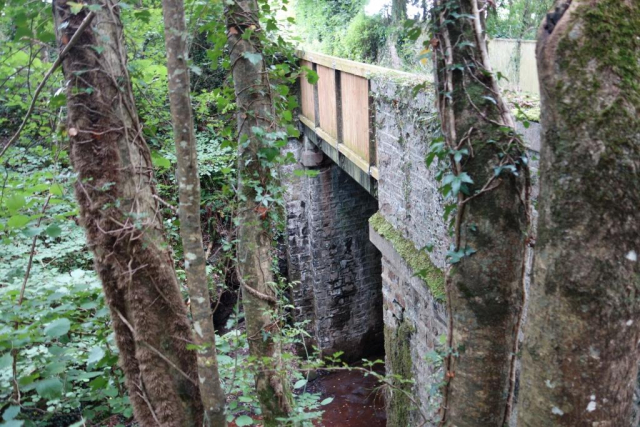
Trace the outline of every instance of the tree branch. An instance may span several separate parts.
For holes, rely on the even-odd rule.
[[[62,61],[71,48],[77,43],[81,34],[91,22],[95,16],[95,14],[92,10],[85,18],[56,60],[52,66],[47,72],[38,86],[35,91],[30,105],[24,118],[20,126],[14,135],[5,145],[0,152],[0,157],[2,157],[8,149],[19,137],[35,107],[35,104],[42,89],[55,70],[59,67]]]

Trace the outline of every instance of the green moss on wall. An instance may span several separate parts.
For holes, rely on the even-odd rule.
[[[378,212],[371,217],[369,222],[373,229],[380,235],[389,241],[396,251],[405,261],[413,271],[415,275],[424,281],[434,297],[438,300],[443,301],[445,296],[444,289],[444,273],[432,263],[427,252],[416,249],[413,243],[407,239],[397,230]]]
[[[412,393],[412,361],[410,347],[410,342],[414,329],[405,319],[395,330],[385,325],[385,349],[388,366],[392,375],[400,377],[393,379],[392,383],[394,388],[387,406],[387,427],[406,427],[410,425],[410,416],[412,405],[411,401],[409,397],[395,388],[400,388],[408,393]]]

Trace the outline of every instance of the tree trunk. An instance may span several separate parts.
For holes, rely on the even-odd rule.
[[[522,143],[513,131],[513,120],[508,109],[502,100],[488,60],[483,21],[477,0],[437,2],[434,12],[436,38],[431,43],[435,46],[437,93],[438,105],[445,142],[445,152],[451,159],[451,170],[443,179],[444,188],[452,193],[459,187],[454,228],[455,241],[450,260],[452,264],[447,280],[447,300],[450,317],[449,346],[454,353],[445,360],[446,384],[443,391],[442,425],[463,426],[503,426],[509,417],[515,381],[515,356],[524,298],[523,281],[529,220],[528,209],[528,174]]]
[[[259,36],[258,6],[255,0],[240,0],[229,5],[226,14],[230,55],[238,112],[237,116],[239,137],[238,154],[239,195],[238,268],[243,291],[243,303],[250,351],[260,365],[256,377],[256,388],[266,426],[281,425],[275,418],[285,417],[290,413],[292,404],[289,384],[283,375],[280,343],[274,337],[279,331],[279,319],[274,316],[277,304],[273,273],[274,243],[273,229],[270,210],[273,206],[265,206],[255,201],[258,194],[269,194],[270,187],[279,185],[271,166],[264,157],[262,149],[267,148],[264,134],[276,131],[273,102]],[[244,38],[246,29],[251,31],[250,37]]]
[[[392,0],[392,7],[391,14],[392,22],[396,23],[400,23],[407,19],[407,0]]]
[[[92,23],[83,33],[63,61],[63,71],[67,82],[68,128],[71,162],[78,175],[75,194],[80,208],[80,215],[110,309],[120,355],[120,363],[126,375],[126,383],[135,416],[141,426],[199,426],[202,422],[202,408],[197,382],[196,353],[185,348],[192,339],[186,308],[181,296],[170,253],[167,249],[155,193],[153,170],[148,147],[143,139],[127,71],[124,42],[118,7],[112,0],[94,1],[84,2],[90,6],[99,6]],[[59,47],[67,44],[80,24],[90,12],[86,7],[73,15],[66,0],[53,0],[53,11]]]
[[[640,65],[640,38],[640,3],[630,0],[573,0],[566,11],[566,2],[556,2],[556,12],[549,15],[539,30],[537,51],[541,96],[543,139],[541,158],[540,214],[531,297],[522,362],[521,401],[518,411],[518,426],[629,426],[639,360],[638,343],[640,336],[640,265],[638,261],[640,250]]]
[[[215,334],[212,313],[200,219],[200,201],[201,195],[196,146],[191,108],[187,40],[183,0],[163,0],[164,31],[169,81],[169,97],[178,165],[176,179],[179,189],[179,208],[180,230],[185,258],[185,268],[191,303],[191,309],[195,334],[195,343],[199,346],[198,355],[198,373],[200,390],[204,406],[206,424],[216,427],[226,426],[224,393],[221,387],[216,353]]]

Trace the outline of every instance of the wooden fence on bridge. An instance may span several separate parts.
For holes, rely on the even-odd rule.
[[[370,77],[377,75],[392,75],[420,80],[420,76],[376,66],[343,59],[322,54],[301,52],[301,65],[315,71],[319,78],[317,84],[313,85],[303,78],[300,79],[301,114],[299,118],[301,122],[365,173],[377,180],[378,178],[376,141],[375,134],[375,111],[370,89]]]
[[[431,79],[431,75],[417,75],[312,52],[300,52],[301,65],[315,71],[319,78],[317,84],[312,85],[304,78],[300,79],[301,114],[298,119],[311,131],[371,178],[378,180],[378,166],[375,121],[375,108],[371,91],[371,78],[382,75],[409,79],[418,83]],[[492,40],[489,45],[490,54],[494,69],[511,78],[500,83],[513,90],[522,89],[534,94],[538,92],[537,72],[535,64],[535,42],[510,40]],[[513,68],[513,56],[516,51],[520,51],[518,67]]]

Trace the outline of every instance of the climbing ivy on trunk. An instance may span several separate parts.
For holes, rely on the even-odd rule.
[[[171,255],[165,241],[154,181],[150,152],[144,139],[132,94],[118,4],[111,0],[93,0],[81,4],[58,0],[53,0],[53,10],[57,42],[61,49],[68,44],[83,21],[94,14],[93,20],[63,59],[63,70],[67,85],[67,131],[70,138],[70,158],[77,177],[75,193],[80,209],[80,216],[109,307],[127,387],[136,418],[141,426],[196,426],[202,423],[202,408],[198,386],[196,354],[186,346],[193,341],[185,304],[180,293]]]
[[[273,248],[276,220],[280,210],[281,190],[277,172],[280,149],[286,142],[287,135],[280,132],[272,88],[263,49],[265,37],[259,21],[258,3],[254,0],[240,0],[228,5],[226,15],[230,61],[236,96],[238,131],[238,173],[239,221],[237,257],[239,278],[242,284],[242,292],[250,351],[257,361],[256,388],[265,426],[276,426],[281,424],[277,418],[286,418],[292,411],[292,395],[283,368],[282,350],[279,338],[281,320],[277,312],[279,300],[277,279],[273,270],[274,252]],[[286,95],[288,88],[280,87],[280,95]],[[291,111],[282,116],[291,121]]]
[[[453,214],[452,224],[454,241],[448,255],[451,266],[446,283],[447,304],[450,318],[448,344],[449,352],[445,365],[445,385],[443,391],[442,424],[460,426],[503,426],[509,418],[515,382],[515,357],[525,294],[523,287],[529,224],[528,202],[529,176],[524,146],[514,129],[514,121],[501,96],[489,63],[484,30],[484,15],[489,4],[481,0],[444,0],[435,2],[433,12],[433,37],[430,43],[434,51],[437,98],[443,137],[432,142],[428,162],[438,157],[446,167],[439,175],[444,195],[451,201],[445,212]]]

